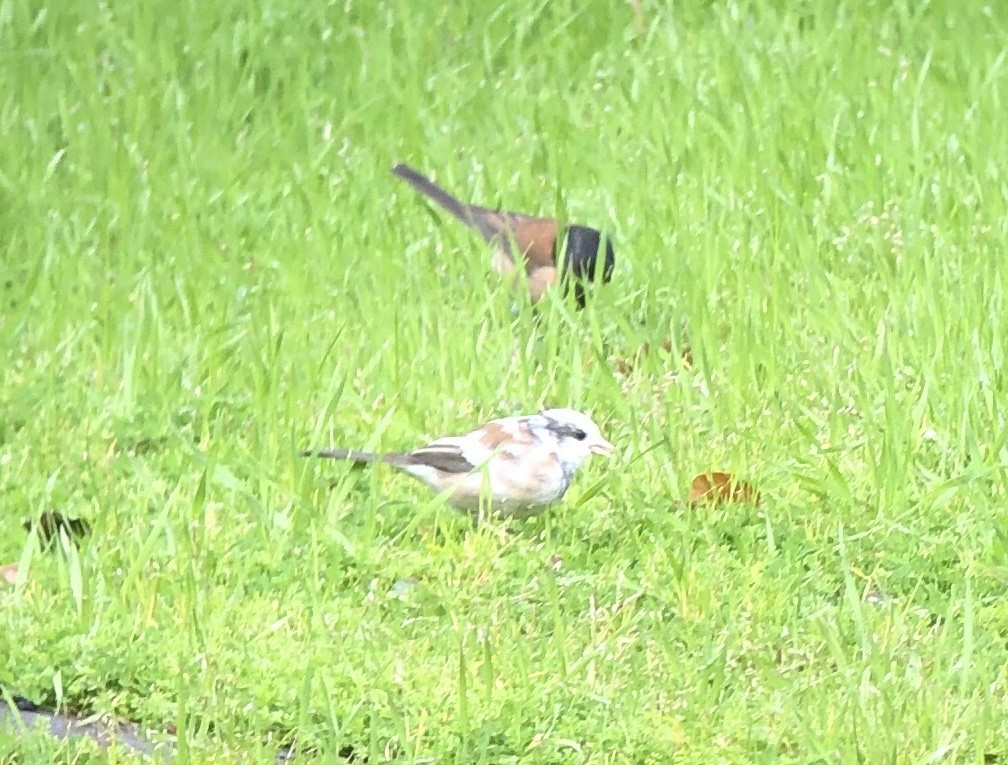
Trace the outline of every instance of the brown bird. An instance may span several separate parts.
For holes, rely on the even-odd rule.
[[[520,282],[520,277],[514,273],[519,259],[524,261],[525,278],[532,302],[536,303],[551,286],[561,281],[566,295],[568,275],[573,278],[577,307],[584,308],[586,298],[585,283],[595,282],[603,236],[597,229],[575,224],[567,225],[561,238],[560,226],[555,219],[538,217],[512,212],[490,209],[462,202],[415,170],[403,164],[397,164],[392,172],[467,225],[479,231],[493,249],[492,265],[502,276],[512,276],[513,281]],[[602,284],[610,281],[616,262],[612,243],[606,237],[604,259],[600,275]],[[563,262],[557,263],[557,238],[566,239]]]

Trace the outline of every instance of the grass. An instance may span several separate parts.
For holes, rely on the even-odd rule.
[[[60,5],[0,3],[0,562],[22,562],[23,583],[0,589],[0,687],[38,701],[183,732],[179,762],[271,762],[278,745],[296,741],[308,761],[483,763],[1008,763],[1006,415],[1008,144],[1004,139],[1008,8],[947,2],[663,3],[488,2],[442,3],[90,3],[68,0]],[[310,445],[399,448],[547,404],[589,409],[620,449],[610,466],[593,461],[558,508],[527,523],[470,525],[407,478],[382,470],[357,472],[296,457]],[[400,159],[432,172],[450,189],[490,205],[560,214],[607,228],[617,242],[617,277],[581,314],[553,299],[539,324],[492,279],[478,239],[428,208],[387,170]],[[132,762],[129,752],[0,732],[0,762]],[[76,556],[40,555],[20,530],[21,520],[50,509],[89,519],[95,530]],[[686,502],[693,474],[723,468],[759,485],[762,504],[693,508]],[[655,351],[622,373],[618,361],[668,337],[691,346],[694,365]]]

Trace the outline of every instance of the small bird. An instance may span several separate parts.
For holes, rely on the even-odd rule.
[[[30,533],[34,530],[38,536],[40,545],[43,549],[49,549],[53,547],[55,541],[64,536],[75,544],[77,540],[91,534],[91,527],[86,520],[64,516],[61,512],[47,511],[40,514],[38,518],[26,520],[22,523],[22,527],[25,531]]]
[[[357,464],[383,462],[411,475],[438,492],[450,492],[447,501],[456,508],[473,513],[479,511],[481,498],[489,500],[491,510],[503,516],[524,518],[536,515],[562,498],[572,482],[575,473],[592,453],[610,457],[614,448],[590,417],[578,411],[563,408],[545,410],[536,414],[496,419],[465,435],[443,437],[411,452],[379,454],[342,449],[302,452],[302,455],[350,461]]]
[[[539,301],[547,289],[563,280],[565,293],[567,275],[573,276],[576,304],[583,309],[586,299],[585,282],[595,282],[603,236],[597,229],[575,224],[568,225],[565,230],[566,245],[562,263],[557,264],[557,241],[561,234],[558,222],[551,218],[536,217],[514,212],[500,211],[463,203],[420,173],[404,164],[398,164],[391,171],[467,225],[479,231],[493,249],[492,265],[502,276],[512,276],[513,282],[521,282],[515,273],[517,259],[524,259],[525,278],[533,305]],[[602,283],[610,282],[615,265],[615,257],[612,244],[607,237],[604,243],[604,262],[599,275]]]

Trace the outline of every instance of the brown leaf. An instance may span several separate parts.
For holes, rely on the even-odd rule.
[[[12,563],[6,565],[0,566],[0,575],[8,584],[15,584],[18,576],[19,570],[17,563]]]
[[[711,472],[697,475],[691,483],[690,502],[696,504],[703,502],[714,504],[719,504],[731,502],[759,504],[760,498],[759,492],[750,484],[737,479],[729,473],[723,472]]]
[[[691,369],[693,366],[693,357],[691,347],[687,345],[681,349],[681,359],[683,364],[687,369]]]
[[[633,367],[630,360],[622,358],[616,358],[613,362],[614,367],[620,374],[627,375],[632,371]]]

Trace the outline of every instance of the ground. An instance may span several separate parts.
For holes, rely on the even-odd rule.
[[[177,762],[272,762],[279,746],[295,743],[306,761],[508,763],[1008,763],[1006,416],[1008,142],[1004,138],[1008,5],[935,2],[583,2],[551,0],[227,4],[213,0],[92,3],[0,4],[0,561],[17,567],[0,589],[0,688],[42,704],[185,733]],[[611,462],[593,459],[560,505],[530,522],[471,524],[404,475],[301,459],[299,450],[317,446],[398,449],[544,405],[589,410],[618,450]],[[599,225],[615,239],[616,275],[581,312],[553,297],[535,315],[492,276],[481,240],[431,207],[388,170],[404,160],[471,201]],[[139,762],[126,749],[0,732],[0,762]],[[20,524],[48,510],[88,520],[93,532],[75,548],[43,554]],[[690,504],[694,475],[724,469],[759,489],[759,502]]]

